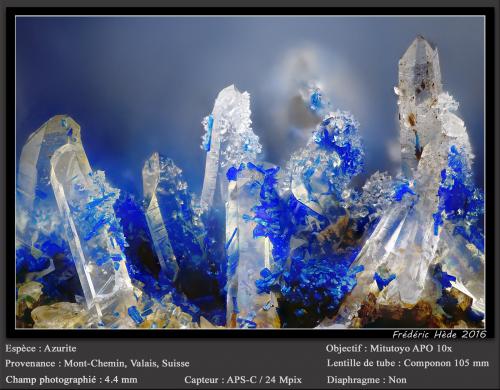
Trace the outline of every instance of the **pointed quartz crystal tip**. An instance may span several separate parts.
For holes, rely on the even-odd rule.
[[[43,124],[41,127],[31,134],[23,147],[21,154],[18,172],[17,185],[18,193],[25,207],[31,209],[35,206],[34,202],[37,195],[49,195],[50,183],[50,159],[54,152],[60,147],[69,143],[81,148],[80,127],[72,118],[66,115],[56,115]]]
[[[402,81],[408,85],[414,85],[414,90],[409,89],[404,91],[408,94],[416,93],[417,95],[427,90],[439,93],[442,89],[440,68],[438,50],[431,45],[425,38],[419,35],[415,39],[401,58],[399,62],[400,82]],[[428,81],[432,82],[428,85],[425,85]]]
[[[402,169],[403,175],[412,179],[419,161],[426,146],[433,139],[440,135],[440,131],[435,131],[441,128],[438,112],[438,104],[439,96],[442,92],[441,74],[437,47],[433,48],[422,36],[418,36],[412,43],[399,61],[399,83],[396,92],[398,97]]]
[[[166,190],[161,185],[162,175],[169,174],[165,170],[165,163],[158,153],[155,152],[145,163],[142,171],[144,196],[146,203],[146,217],[151,236],[152,236],[154,247],[158,257],[161,269],[169,279],[173,281],[176,279],[179,269],[177,261],[172,247],[162,211],[160,207],[160,193]]]

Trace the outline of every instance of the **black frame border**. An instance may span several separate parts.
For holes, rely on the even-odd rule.
[[[393,332],[397,330],[404,331],[409,329],[253,329],[249,330],[227,329],[158,330],[106,329],[23,329],[15,327],[15,262],[7,254],[15,252],[15,230],[11,224],[15,222],[15,171],[15,81],[15,16],[60,15],[118,15],[122,16],[143,15],[242,15],[283,15],[287,16],[308,15],[374,15],[378,16],[447,15],[472,15],[485,17],[485,162],[485,205],[488,212],[485,216],[486,251],[488,260],[485,261],[486,301],[486,339],[493,338],[496,320],[495,303],[497,286],[495,284],[495,259],[499,256],[495,251],[495,196],[494,191],[496,174],[494,152],[496,132],[495,125],[495,7],[289,7],[119,7],[6,7],[6,129],[5,133],[7,178],[5,207],[7,224],[6,235],[7,248],[5,258],[6,282],[6,332],[8,338],[151,338],[203,338],[236,337],[251,338],[255,337],[272,338],[393,338]],[[429,332],[431,340],[434,332],[441,329],[413,329],[417,331]],[[461,330],[452,330],[460,336]]]

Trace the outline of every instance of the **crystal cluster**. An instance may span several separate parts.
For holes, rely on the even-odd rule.
[[[472,183],[470,168],[473,158],[467,132],[462,120],[453,113],[458,105],[449,94],[442,91],[441,76],[438,53],[426,40],[418,36],[399,61],[399,85],[395,89],[398,99],[401,141],[402,177],[410,183],[410,192],[404,194],[398,202],[386,210],[352,266],[363,266],[364,270],[358,277],[357,285],[341,306],[333,323],[348,325],[358,316],[358,312],[368,294],[372,293],[374,275],[379,292],[374,302],[395,307],[413,306],[421,301],[435,304],[435,287],[428,281],[432,278],[431,267],[437,265],[453,273],[454,277],[474,289],[467,293],[476,307],[484,312],[484,252],[482,231],[479,221],[483,205],[482,196]],[[386,275],[386,282],[381,283],[381,272]]]
[[[203,120],[202,150],[207,153],[201,197],[191,193],[179,167],[169,158],[153,152],[142,168],[143,194],[129,194],[112,187],[102,171],[93,171],[85,153],[78,124],[68,116],[56,115],[30,136],[23,149],[18,171],[16,213],[17,322],[20,327],[57,328],[251,328],[308,327],[330,328],[349,327],[482,327],[484,323],[484,197],[472,178],[473,155],[464,123],[455,113],[459,105],[442,87],[438,51],[419,35],[399,61],[398,102],[402,169],[394,178],[385,172],[375,172],[358,188],[354,180],[364,169],[365,153],[357,120],[347,111],[335,110],[315,82],[299,93],[317,123],[306,145],[293,153],[283,169],[262,160],[259,139],[251,127],[250,95],[230,85],[218,94],[211,114]]]

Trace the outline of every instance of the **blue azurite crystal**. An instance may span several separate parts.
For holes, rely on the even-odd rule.
[[[320,90],[318,89],[314,89],[310,97],[310,106],[311,110],[315,111],[319,111],[323,108],[322,95]]]
[[[154,153],[152,157],[144,164],[143,177],[146,206],[146,216],[149,231],[152,237],[156,254],[164,263],[167,267],[167,271],[159,272],[157,294],[171,293],[176,304],[182,307],[188,306],[187,301],[197,302],[200,306],[196,311],[185,308],[194,318],[198,318],[200,309],[205,317],[213,321],[212,312],[217,312],[223,305],[223,301],[219,295],[220,287],[225,281],[225,276],[220,276],[223,270],[216,267],[222,263],[223,256],[217,256],[217,247],[217,242],[212,239],[212,229],[219,226],[215,223],[210,223],[210,228],[205,229],[203,221],[196,208],[196,203],[183,178],[181,170],[169,159]],[[177,270],[172,274],[169,265],[174,265]],[[218,262],[211,261],[216,257]],[[138,268],[133,273],[139,272]]]
[[[374,280],[376,281],[378,289],[381,291],[382,290],[393,280],[396,278],[396,275],[394,274],[389,275],[388,277],[384,277],[380,275],[380,274],[376,272],[374,275]]]
[[[434,267],[433,274],[432,276],[434,281],[438,282],[442,290],[443,289],[448,288],[452,286],[451,282],[455,282],[457,280],[455,276],[449,274],[443,271],[441,265],[439,264]]]
[[[133,320],[137,325],[140,325],[144,320],[141,315],[139,311],[136,306],[130,306],[127,311],[128,311],[128,314]]]
[[[412,188],[411,189],[410,184],[407,180],[404,180],[397,182],[394,189],[394,193],[393,198],[394,200],[399,202],[403,199],[404,195],[408,194],[412,195],[416,195]]]

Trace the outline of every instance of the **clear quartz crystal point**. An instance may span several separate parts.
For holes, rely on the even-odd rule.
[[[161,211],[158,197],[161,196],[162,190],[160,183],[162,174],[166,174],[162,170],[162,166],[159,154],[155,152],[145,163],[142,173],[144,197],[146,201],[146,217],[148,225],[153,241],[155,250],[159,260],[161,269],[170,280],[175,280],[179,270],[178,264],[173,250]]]
[[[421,299],[425,299],[425,288],[430,264],[444,260],[441,255],[446,252],[458,254],[454,244],[456,238],[442,237],[443,228],[436,231],[433,215],[438,209],[438,192],[442,172],[447,166],[450,147],[455,146],[466,152],[470,162],[473,158],[467,133],[462,121],[452,112],[458,106],[448,94],[442,93],[441,78],[437,49],[433,49],[427,41],[419,36],[410,46],[399,63],[399,87],[395,89],[399,97],[402,167],[403,175],[412,180],[416,195],[415,199],[406,197],[385,211],[372,234],[353,263],[352,267],[362,265],[365,269],[357,275],[357,285],[346,298],[341,306],[334,322],[348,325],[369,292],[379,293],[373,279],[375,272],[384,269],[397,276],[384,290],[385,299],[397,305],[412,305]],[[468,280],[472,279],[473,291],[481,291],[481,282],[471,275],[472,270],[467,268],[468,258],[453,262],[455,272],[459,269],[466,274],[452,275]]]
[[[132,284],[127,271],[125,256],[118,242],[121,238],[116,235],[113,230],[116,220],[113,209],[106,200],[117,195],[118,190],[105,187],[102,172],[93,173],[83,149],[71,144],[66,144],[55,151],[50,161],[51,165],[50,181],[53,189],[67,238],[80,280],[85,297],[87,309],[95,311],[100,322],[106,326],[121,327],[133,327],[133,323],[127,314],[127,308],[133,305],[135,301]]]
[[[53,237],[59,237],[63,235],[61,221],[50,182],[50,159],[54,152],[60,147],[67,144],[73,145],[77,153],[84,154],[80,136],[80,127],[71,117],[64,115],[57,115],[48,120],[41,127],[31,134],[23,147],[18,167],[16,206],[16,245],[32,248],[35,243],[40,242],[54,233]]]
[[[240,92],[234,85],[230,85],[218,93],[212,113],[204,121],[206,132],[204,138],[203,147],[207,153],[204,179],[200,203],[203,210],[209,209],[213,204],[217,189],[219,188],[221,198],[225,200],[227,184],[225,174],[229,167],[256,160],[256,156],[262,150],[258,138],[253,132],[251,124],[250,96],[248,92]]]
[[[246,168],[239,171],[236,180],[229,181],[228,188],[228,199],[226,203],[226,250],[228,261],[227,301],[227,327],[250,327],[274,328],[280,326],[279,318],[276,310],[277,302],[273,294],[259,294],[255,282],[261,277],[260,273],[263,268],[270,268],[271,256],[271,243],[267,237],[254,237],[253,232],[257,224],[248,217],[253,214],[252,208],[259,203],[260,193],[260,186],[255,183],[263,181],[263,174],[254,169]]]

